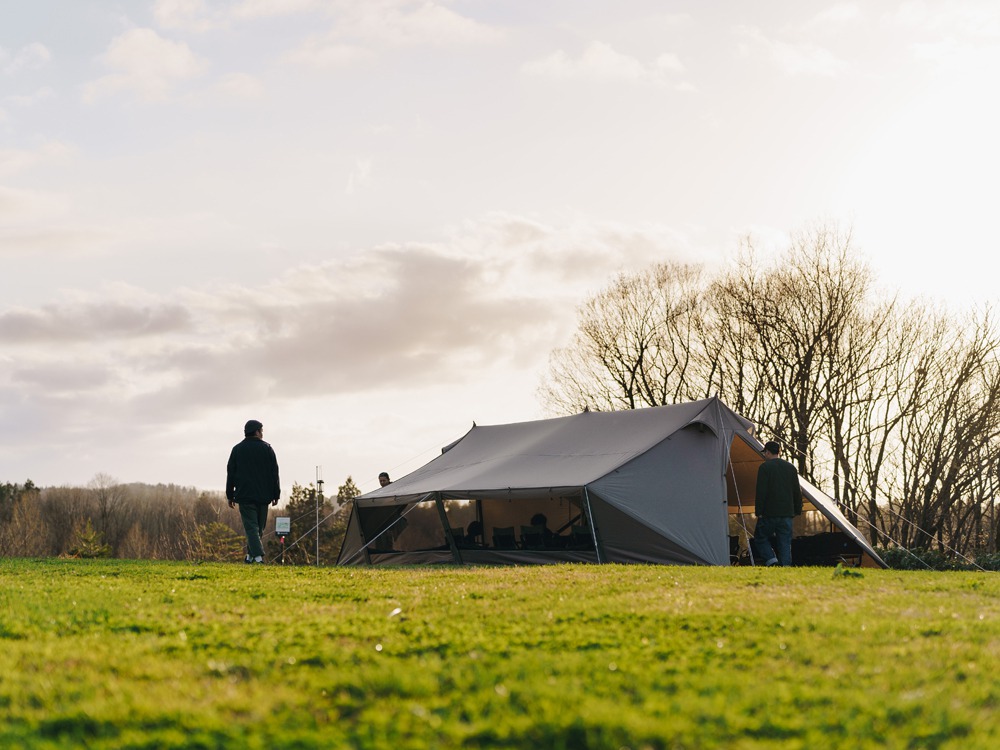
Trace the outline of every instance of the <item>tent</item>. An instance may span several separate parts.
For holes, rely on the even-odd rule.
[[[338,562],[345,565],[423,564],[428,563],[521,564],[561,562],[698,564],[721,565],[751,561],[746,539],[752,534],[756,471],[763,458],[752,424],[715,398],[686,403],[618,412],[585,412],[571,416],[535,421],[473,428],[427,464],[393,483],[355,498]],[[796,521],[796,545],[792,551],[798,562],[831,563],[839,560],[884,567],[884,563],[828,496],[802,479],[806,511]]]

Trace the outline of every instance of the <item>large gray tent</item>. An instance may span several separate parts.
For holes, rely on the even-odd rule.
[[[616,412],[585,412],[569,417],[493,426],[474,427],[429,463],[393,483],[355,499],[338,563],[355,565],[437,563],[520,564],[572,561],[727,565],[734,561],[751,562],[745,539],[752,532],[756,470],[763,459],[752,425],[716,398],[675,405]],[[846,561],[884,566],[870,545],[821,491],[802,480],[806,513],[796,521],[796,558],[798,563]]]

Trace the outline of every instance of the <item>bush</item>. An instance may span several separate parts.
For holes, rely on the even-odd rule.
[[[106,558],[111,556],[111,547],[104,543],[102,533],[94,529],[90,519],[86,519],[85,524],[77,523],[74,528],[71,544],[67,556],[81,558]]]
[[[918,548],[910,549],[897,547],[893,548],[876,550],[880,556],[891,569],[904,570],[977,570],[1000,571],[1000,553],[976,552],[969,560],[960,557],[950,556],[938,550]]]

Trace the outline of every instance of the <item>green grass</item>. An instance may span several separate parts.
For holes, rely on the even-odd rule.
[[[626,566],[372,570],[117,561],[0,560],[0,748],[573,748],[1000,748],[1000,577],[992,573],[940,573]]]

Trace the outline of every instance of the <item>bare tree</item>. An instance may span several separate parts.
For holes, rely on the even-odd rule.
[[[585,302],[578,312],[578,329],[570,346],[555,351],[550,359],[550,374],[539,390],[549,409],[557,413],[570,413],[592,408],[600,410],[658,405],[693,397],[693,373],[701,337],[700,326],[704,311],[702,272],[698,266],[662,262],[641,273],[618,276],[609,287]]]
[[[926,348],[934,352],[926,357],[915,408],[900,424],[898,470],[901,481],[900,490],[887,504],[894,517],[894,538],[903,540],[904,546],[926,546],[928,535],[942,548],[957,545],[967,548],[974,538],[975,519],[984,504],[992,501],[993,479],[1000,467],[1000,362],[1000,336],[989,311],[961,321],[942,318]]]
[[[112,549],[116,551],[130,524],[128,517],[129,506],[127,489],[116,479],[104,473],[97,473],[88,485],[92,494],[95,511],[94,521],[98,532],[102,534],[104,540]]]
[[[873,271],[853,250],[851,232],[821,225],[796,235],[783,253],[765,264],[748,238],[730,270],[710,280],[697,268],[661,263],[641,273],[620,276],[580,307],[577,331],[570,345],[553,353],[541,396],[555,413],[650,406],[718,394],[728,403],[783,443],[804,477],[833,489],[833,495],[853,521],[866,521],[870,538],[877,543],[893,539],[915,547],[926,534],[964,549],[985,543],[995,548],[999,530],[993,498],[1000,480],[1000,410],[1000,343],[989,313],[958,322],[922,301],[904,304],[876,287]]]

